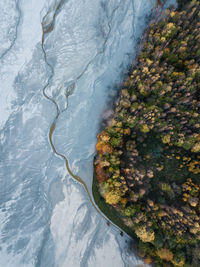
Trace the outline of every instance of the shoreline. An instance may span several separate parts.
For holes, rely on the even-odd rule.
[[[92,191],[95,202],[103,214],[105,214],[107,218],[121,229],[130,237],[134,240],[136,238],[137,238],[134,232],[128,227],[127,227],[121,219],[121,214],[119,217],[118,213],[112,206],[108,205],[100,194],[98,188],[98,183],[96,177],[95,170],[94,173],[92,187]]]

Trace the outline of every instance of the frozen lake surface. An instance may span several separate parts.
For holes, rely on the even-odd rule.
[[[49,130],[56,116],[56,102],[59,113],[52,141],[57,151],[68,159],[71,171],[82,178],[91,193],[95,144],[100,122],[108,100],[114,94],[136,53],[137,42],[147,24],[151,9],[155,7],[155,0],[67,0],[6,0],[0,2],[0,266],[7,267],[35,266],[40,267],[133,267],[141,263],[130,249],[130,239],[127,235],[121,236],[118,228],[113,225],[107,226],[106,221],[93,207],[83,186],[72,178],[67,171],[64,160],[55,154],[49,141]]]

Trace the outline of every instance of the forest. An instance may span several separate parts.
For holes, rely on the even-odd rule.
[[[150,25],[144,44],[137,63],[130,71],[114,104],[114,116],[108,120],[105,128],[98,134],[96,147],[97,153],[94,163],[96,184],[101,200],[107,205],[111,206],[118,215],[125,226],[133,231],[139,255],[147,263],[152,263],[156,266],[174,266],[195,267],[200,266],[200,5],[199,1],[192,1],[186,5],[186,1],[179,1],[179,8],[175,10],[166,10],[161,20]]]

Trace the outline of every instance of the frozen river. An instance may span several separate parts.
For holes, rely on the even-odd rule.
[[[0,0],[0,7],[0,267],[33,267],[134,267],[141,263],[134,255],[130,248],[130,239],[127,235],[121,236],[118,228],[112,225],[108,227],[105,220],[93,207],[83,185],[77,182],[67,171],[64,158],[68,159],[72,173],[81,177],[91,194],[93,167],[93,159],[95,152],[96,137],[103,112],[106,108],[106,102],[114,94],[135,54],[137,43],[147,23],[151,10],[155,5],[155,0],[13,0]],[[54,130],[50,141],[49,136],[50,128]],[[52,145],[61,156],[56,155]]]

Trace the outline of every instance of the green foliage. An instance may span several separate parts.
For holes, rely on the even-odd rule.
[[[110,140],[110,144],[114,147],[118,147],[119,146],[121,141],[120,138],[113,138]]]
[[[125,216],[130,217],[132,217],[136,212],[136,208],[134,206],[130,206],[126,208],[125,208],[124,212]]]

